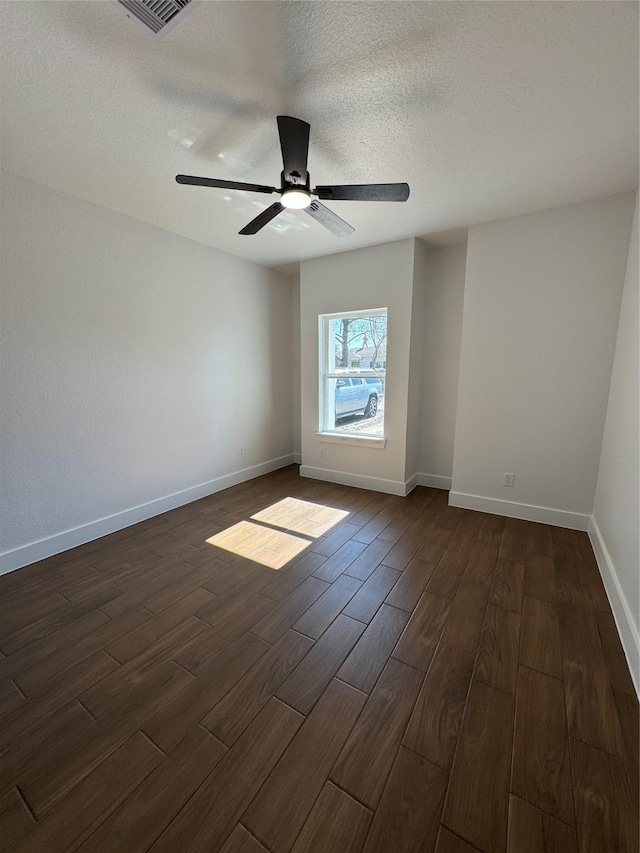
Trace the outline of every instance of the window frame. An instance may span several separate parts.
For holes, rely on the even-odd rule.
[[[385,367],[382,372],[373,368],[335,368],[335,342],[333,330],[329,327],[336,319],[384,316],[388,319],[388,307],[322,314],[318,315],[318,340],[319,344],[318,365],[318,436],[321,441],[337,442],[347,444],[357,444],[382,449],[386,443],[386,415],[383,420],[383,434],[365,433],[354,434],[329,426],[335,423],[335,395],[327,394],[328,381],[342,379],[357,378],[364,382],[367,378],[379,378],[384,382],[386,400],[386,369],[387,357],[385,356]]]

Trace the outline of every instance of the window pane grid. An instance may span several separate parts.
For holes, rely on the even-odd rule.
[[[369,378],[374,378],[384,380],[386,371],[382,370],[378,372],[375,371],[351,370],[346,369],[339,372],[326,372],[324,375],[325,378],[338,379],[344,378],[351,379],[357,379],[357,378],[365,380]]]

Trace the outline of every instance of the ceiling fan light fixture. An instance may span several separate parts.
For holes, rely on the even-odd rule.
[[[297,188],[291,188],[283,191],[281,198],[281,203],[285,208],[294,209],[303,209],[308,207],[311,203],[311,198],[309,192],[303,189]]]
[[[409,196],[409,187],[407,183],[351,185],[323,185],[312,188],[307,166],[310,127],[308,123],[290,116],[278,116],[277,120],[283,164],[280,187],[179,174],[175,176],[177,183],[197,186],[280,195],[280,199],[262,211],[238,233],[242,235],[254,235],[286,209],[302,210],[337,237],[343,237],[352,234],[355,229],[321,203],[320,199],[363,201],[406,201]],[[164,0],[147,0],[147,2],[164,2]],[[218,157],[224,160],[226,156],[221,152]]]

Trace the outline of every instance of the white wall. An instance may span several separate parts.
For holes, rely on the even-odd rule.
[[[300,269],[301,337],[302,474],[399,493],[404,491],[407,431],[408,386],[413,288],[414,241],[409,239],[302,262]],[[352,311],[388,307],[388,340],[385,397],[385,421],[386,447],[381,450],[369,447],[323,443],[318,434],[318,318],[320,314]],[[319,456],[322,448],[326,449],[326,458]]]
[[[296,461],[301,462],[301,396],[300,347],[300,277],[299,272],[291,278],[292,296],[292,372],[293,390],[292,394],[293,412],[293,451]]]
[[[405,467],[405,480],[414,482],[419,470],[421,428],[421,399],[424,343],[424,323],[427,280],[427,250],[418,240],[414,240],[413,289],[410,334],[410,352],[408,398],[407,443]]]
[[[5,552],[1,565],[9,569],[89,539],[292,459],[291,284],[287,279],[261,267],[35,183],[5,173],[2,188],[2,359],[0,552]],[[184,490],[185,494],[100,524],[95,521]],[[248,447],[248,458],[241,459],[240,446]]]
[[[466,244],[427,251],[426,255],[424,319],[422,328],[423,340],[419,470],[421,474],[421,482],[441,488],[450,488],[453,466],[454,441],[460,360],[466,257]]]
[[[596,491],[591,537],[637,688],[640,688],[639,618],[640,602],[640,510],[639,487],[640,464],[639,395],[639,320],[640,316],[639,293],[639,240],[638,199],[637,195],[620,315]]]
[[[453,503],[585,529],[592,511],[624,277],[634,197],[628,194],[476,226],[469,229],[464,303],[462,346],[453,467]],[[502,485],[504,471],[517,475],[514,489]]]

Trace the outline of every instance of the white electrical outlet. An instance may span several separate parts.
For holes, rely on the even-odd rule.
[[[247,458],[248,454],[248,449],[245,447],[241,447],[241,458]]]
[[[515,474],[511,473],[506,473],[505,471],[504,475],[503,484],[505,486],[513,487],[515,480]]]
[[[319,454],[320,458],[326,458],[326,448],[322,447],[320,450]]]

